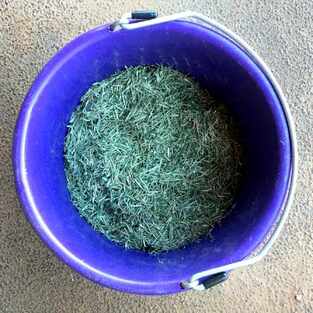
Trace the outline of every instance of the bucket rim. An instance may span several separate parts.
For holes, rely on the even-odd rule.
[[[40,215],[35,209],[36,206],[31,196],[31,191],[27,189],[24,178],[27,173],[23,172],[25,169],[21,163],[23,148],[23,139],[25,144],[25,139],[27,127],[27,122],[30,118],[30,112],[29,108],[31,104],[36,102],[36,97],[45,86],[42,82],[54,71],[63,64],[65,58],[70,58],[73,54],[75,49],[82,49],[78,41],[92,32],[101,31],[108,31],[108,25],[103,25],[93,29],[81,35],[70,42],[53,57],[42,70],[31,87],[24,101],[19,115],[14,133],[13,148],[13,152],[12,156],[17,192],[21,201],[24,211],[30,223],[46,244],[68,265],[88,278],[97,282],[96,277],[105,275],[106,285],[114,289],[130,292],[148,294],[137,287],[137,290],[131,290],[125,285],[135,284],[136,282],[126,280],[110,275],[106,275],[79,259],[68,250],[60,244],[57,244],[58,240],[45,224]],[[295,131],[289,108],[285,98],[276,80],[266,65],[248,45],[244,43],[244,47],[254,58],[259,64],[260,69],[267,77],[278,97],[282,106],[288,127],[291,146],[291,152],[292,172],[290,175],[290,184],[288,190],[287,200],[284,211],[283,220],[280,224],[280,229],[272,243],[275,241],[287,217],[288,212],[294,193],[297,171],[297,149],[296,144]],[[199,282],[201,272],[194,275],[190,281],[194,284],[190,288],[198,289],[195,282]],[[207,271],[205,276],[212,275],[212,268],[209,275]],[[237,41],[237,36],[229,31],[233,35]],[[271,246],[270,246],[263,256],[267,253]],[[166,292],[167,295],[172,292]],[[244,42],[240,39],[241,44]],[[174,290],[172,293],[178,292]]]

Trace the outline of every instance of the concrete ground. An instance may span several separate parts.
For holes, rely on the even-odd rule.
[[[248,0],[147,1],[129,0],[124,1],[86,0],[42,0],[2,0],[0,6],[0,206],[0,312],[41,312],[82,312],[86,313],[97,312],[241,312],[290,312],[313,313],[313,307],[313,144],[313,99],[313,2],[309,0],[274,0],[270,1]],[[11,140],[15,122],[23,97],[43,64],[61,47],[74,36],[104,22],[116,20],[121,14],[136,8],[157,8],[162,15],[190,9],[201,12],[225,25],[236,32],[255,48],[273,70],[287,97],[296,125],[299,144],[300,163],[297,193],[290,216],[282,234],[269,255],[259,264],[233,272],[227,282],[204,293],[192,292],[166,297],[144,297],[124,294],[100,287],[81,277],[59,261],[55,256],[39,239],[25,219],[15,193],[10,156],[11,152]]]

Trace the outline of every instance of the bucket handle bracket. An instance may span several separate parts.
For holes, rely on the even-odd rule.
[[[213,275],[206,277],[208,278],[203,279],[201,283],[197,280],[190,282],[186,281],[181,283],[181,287],[184,289],[192,289],[200,291],[206,290],[221,283],[225,281],[229,278],[229,272],[221,272]]]
[[[110,25],[110,29],[111,31],[115,31],[126,28],[124,25],[131,24],[133,24],[154,19],[158,17],[158,15],[157,11],[153,10],[136,10],[124,15],[119,20],[115,22]]]

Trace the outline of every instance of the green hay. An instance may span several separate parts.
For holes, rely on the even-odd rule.
[[[214,99],[194,81],[179,72],[164,66],[141,66],[129,68],[103,81],[95,83],[82,98],[79,106],[72,116],[68,126],[69,130],[65,143],[65,165],[69,191],[73,202],[81,214],[95,229],[114,241],[128,248],[133,248],[155,253],[182,247],[204,236],[209,235],[214,225],[222,220],[232,203],[240,180],[241,166],[241,151],[237,139],[237,130],[225,107]]]

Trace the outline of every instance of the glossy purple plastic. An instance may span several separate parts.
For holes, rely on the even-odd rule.
[[[240,49],[227,39],[201,26],[186,22],[171,22],[145,28],[112,32],[105,26],[94,29],[80,36],[68,44],[55,55],[43,69],[33,84],[22,106],[15,132],[13,158],[18,193],[29,221],[44,241],[63,261],[86,277],[105,286],[127,292],[143,294],[168,294],[182,291],[180,283],[200,271],[239,260],[250,254],[265,238],[282,209],[291,173],[290,140],[286,120],[280,103],[270,83],[255,63]],[[231,214],[213,232],[214,241],[206,239],[182,249],[154,256],[139,251],[127,250],[110,242],[103,236],[97,233],[80,216],[70,200],[64,173],[63,146],[67,123],[80,98],[93,83],[106,78],[126,66],[140,64],[163,64],[171,66],[192,76],[217,97],[225,101],[240,124],[243,141],[246,147],[247,174]]]

